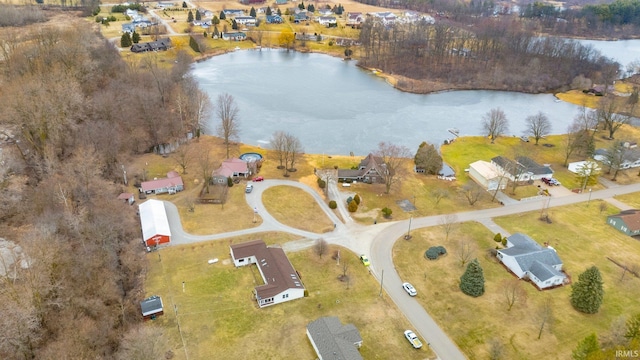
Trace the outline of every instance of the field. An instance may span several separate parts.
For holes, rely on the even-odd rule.
[[[252,298],[253,287],[263,282],[256,267],[235,268],[229,257],[229,244],[250,240],[250,238],[232,239],[168,248],[148,255],[149,265],[146,284],[146,295],[160,295],[164,300],[165,314],[150,324],[161,328],[176,359],[200,359],[211,358],[213,354],[224,354],[225,358],[246,359],[250,358],[283,359],[287,358],[312,359],[315,353],[305,333],[307,324],[321,316],[338,316],[343,323],[353,323],[359,330],[364,341],[360,352],[365,359],[426,359],[433,355],[427,347],[417,351],[410,347],[402,333],[411,326],[386,295],[379,296],[379,285],[357,258],[347,250],[331,247],[327,255],[320,258],[311,249],[288,254],[293,266],[300,274],[305,286],[309,291],[308,297],[261,309]],[[277,234],[265,234],[261,237],[268,244],[283,243],[291,238]],[[346,261],[349,282],[338,281]],[[331,256],[336,250],[341,250],[341,266]],[[207,265],[207,259],[220,258],[220,263]]]
[[[541,243],[547,241],[557,250],[567,273],[574,279],[593,264],[599,268],[604,279],[605,301],[598,314],[584,315],[574,310],[569,303],[570,286],[540,292],[529,283],[523,284],[528,296],[526,304],[516,303],[511,311],[507,311],[503,291],[503,281],[514,277],[487,252],[494,247],[493,234],[477,223],[461,224],[450,236],[447,242],[441,228],[414,230],[412,241],[397,241],[394,248],[394,262],[401,277],[411,282],[417,288],[420,302],[471,359],[485,359],[489,357],[490,343],[496,338],[503,346],[504,359],[567,359],[579,341],[593,332],[606,337],[613,322],[621,316],[629,316],[640,312],[640,305],[636,300],[640,295],[640,280],[628,274],[621,280],[624,271],[606,258],[611,258],[624,264],[637,264],[640,260],[640,242],[618,232],[605,223],[607,215],[619,211],[612,207],[601,213],[597,202],[589,205],[581,204],[551,210],[552,225],[538,221],[539,212],[522,214],[494,219],[496,223],[512,233],[523,232]],[[461,294],[458,284],[464,269],[459,265],[458,248],[461,239],[474,241],[475,253],[484,271],[486,293],[478,299]],[[547,297],[553,302],[554,322],[542,332],[541,340],[537,339],[539,323],[535,318],[536,311]],[[426,260],[423,255],[427,248],[443,244],[448,251],[447,255],[435,261]]]

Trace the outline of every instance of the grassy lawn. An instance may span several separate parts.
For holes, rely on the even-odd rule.
[[[348,283],[337,280],[343,269],[328,255],[319,258],[311,249],[288,254],[293,266],[300,274],[309,293],[308,297],[262,309],[258,308],[251,296],[254,286],[263,282],[256,267],[235,268],[229,258],[229,240],[167,248],[148,255],[149,267],[146,283],[146,295],[161,295],[167,312],[151,324],[163,328],[163,333],[175,355],[174,359],[186,359],[183,339],[189,359],[211,358],[212,354],[224,354],[225,358],[246,359],[256,357],[271,359],[300,358],[314,358],[315,354],[305,332],[308,323],[322,316],[338,316],[343,323],[352,323],[358,328],[363,338],[363,345],[360,351],[364,359],[425,359],[434,356],[427,347],[417,351],[408,344],[402,333],[410,324],[386,296],[379,297],[379,285],[354,255],[341,248],[342,261],[348,261],[347,273],[351,279]],[[290,239],[277,234],[264,234],[263,238],[268,244],[281,243]],[[221,261],[214,265],[207,264],[207,260],[216,257]],[[338,247],[331,247],[328,254],[338,251]],[[233,239],[233,243],[250,240]],[[185,280],[185,292],[181,290]],[[178,321],[183,337],[178,330]]]
[[[333,223],[324,213],[313,197],[306,193],[304,190],[288,186],[278,186],[267,189],[263,194],[262,200],[270,215],[280,222],[289,226],[316,233],[323,233],[331,231],[334,229]],[[282,200],[287,199],[287,201]]]
[[[640,208],[640,194],[638,193],[632,193],[630,194],[615,196],[615,199],[621,201],[626,204],[635,208]]]
[[[486,250],[495,247],[491,234],[485,227],[472,223],[464,223],[445,243],[443,231],[438,228],[414,231],[412,241],[398,240],[394,248],[394,262],[402,278],[411,282],[418,290],[418,298],[429,312],[471,359],[484,359],[488,357],[488,340],[498,338],[505,347],[505,359],[567,359],[579,341],[593,332],[604,336],[613,321],[621,315],[631,315],[640,312],[640,303],[636,302],[640,295],[640,280],[628,275],[621,281],[622,270],[605,257],[627,264],[640,262],[640,242],[618,232],[605,223],[606,215],[618,212],[612,207],[600,214],[598,203],[588,207],[582,204],[551,210],[552,225],[538,221],[539,212],[516,215],[495,219],[498,224],[512,233],[524,232],[539,242],[549,241],[558,252],[564,263],[564,268],[574,280],[589,266],[596,265],[602,273],[605,285],[605,301],[598,314],[584,315],[574,310],[569,303],[570,286],[541,292],[528,283],[522,283],[528,294],[527,305],[516,304],[510,312],[506,310],[500,282],[513,277],[501,265],[488,256]],[[477,256],[484,271],[486,291],[480,298],[472,298],[461,293],[458,286],[463,269],[459,265],[456,251],[459,238],[472,239],[477,245]],[[546,296],[553,300],[555,323],[537,340],[538,329],[532,315]],[[442,244],[449,251],[446,256],[436,261],[425,260],[423,256],[426,248]]]

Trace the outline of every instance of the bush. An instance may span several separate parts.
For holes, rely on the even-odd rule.
[[[391,216],[392,212],[392,210],[386,207],[381,210],[381,211],[383,215],[385,218],[389,218]]]
[[[350,195],[346,200],[347,204],[352,204],[350,203],[354,200],[353,199]],[[356,206],[358,205],[356,202]]]
[[[317,181],[318,186],[322,189],[324,189],[326,186],[326,181],[320,178],[318,178]]]
[[[501,241],[502,245],[506,247],[507,245],[507,238],[505,237],[501,239],[503,240]]]
[[[335,209],[337,208],[337,204],[336,201],[332,200],[329,203],[330,210],[331,209]]]
[[[228,177],[227,179],[227,183],[228,187],[232,187],[234,184],[232,177]]]
[[[442,246],[433,246],[435,247],[430,247],[425,253],[425,257],[429,259],[430,260],[435,260],[441,255],[447,254],[446,253],[446,249]]]
[[[360,205],[361,201],[361,199],[359,195],[357,194],[355,195],[353,200],[355,201],[357,205]]]
[[[501,243],[502,241],[502,237],[500,233],[496,233],[494,237],[494,241],[498,243]]]
[[[358,208],[358,206],[355,201],[351,201],[348,206],[349,213],[350,212],[356,212]]]
[[[198,43],[194,37],[190,36],[189,43],[189,45],[194,51],[199,53],[200,52],[200,48]]]

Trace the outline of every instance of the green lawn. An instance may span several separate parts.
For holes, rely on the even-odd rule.
[[[540,292],[527,282],[523,284],[529,296],[526,305],[516,304],[510,312],[506,311],[501,281],[514,278],[504,267],[488,255],[487,251],[496,245],[490,232],[482,226],[474,223],[465,223],[452,233],[447,243],[441,227],[413,231],[414,238],[410,241],[398,240],[394,248],[394,262],[402,278],[412,282],[417,289],[420,302],[471,359],[488,359],[489,340],[496,337],[505,347],[505,359],[568,359],[577,342],[593,332],[604,336],[614,320],[621,316],[640,313],[640,280],[628,274],[621,282],[622,270],[606,258],[609,257],[624,264],[637,264],[640,260],[640,242],[620,233],[605,223],[606,215],[619,211],[611,206],[601,214],[598,200],[588,206],[584,203],[550,210],[552,225],[538,221],[539,211],[494,219],[498,224],[512,233],[524,232],[540,243],[547,241],[556,249],[564,263],[564,269],[574,279],[588,267],[596,265],[602,273],[605,285],[605,299],[599,313],[592,315],[581,314],[573,309],[569,302],[570,286]],[[472,298],[461,293],[458,286],[463,269],[459,265],[457,253],[458,239],[471,239],[476,245],[476,254],[484,270],[486,291],[480,298]],[[538,329],[532,315],[546,296],[553,300],[555,321],[551,327],[543,332],[541,339],[537,339]],[[443,245],[449,253],[437,261],[428,261],[422,256],[429,246]]]
[[[148,255],[149,267],[146,283],[146,295],[161,295],[166,313],[151,324],[162,328],[176,359],[186,359],[184,342],[189,359],[211,359],[213,354],[224,354],[225,358],[245,359],[255,357],[271,359],[311,359],[316,356],[305,334],[307,324],[321,316],[338,316],[343,323],[352,323],[358,328],[363,338],[363,345],[360,351],[364,359],[426,359],[433,355],[427,347],[416,352],[407,342],[402,333],[411,326],[386,295],[379,297],[379,285],[358,260],[356,255],[341,248],[341,264],[348,263],[349,283],[337,280],[343,269],[330,256],[340,248],[330,247],[328,254],[320,259],[311,249],[288,254],[293,266],[300,274],[305,286],[309,291],[308,297],[260,309],[251,297],[253,287],[263,282],[256,267],[235,268],[229,259],[229,240],[167,248]],[[269,244],[286,242],[291,239],[277,234],[263,234],[262,238]],[[217,257],[221,261],[210,266],[206,260]],[[233,243],[249,240],[234,239]],[[181,289],[184,280],[185,292]]]

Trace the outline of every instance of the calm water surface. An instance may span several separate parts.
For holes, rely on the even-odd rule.
[[[490,109],[499,107],[504,110],[510,123],[509,136],[521,136],[525,128],[525,118],[542,110],[552,120],[554,134],[564,133],[578,111],[579,106],[557,101],[553,95],[546,94],[536,95],[491,91],[457,91],[424,95],[406,93],[396,90],[379,77],[355,66],[355,62],[351,62],[321,54],[313,54],[264,49],[239,51],[220,56],[195,64],[192,73],[215,104],[218,94],[227,93],[234,97],[240,110],[239,116],[241,124],[240,142],[267,147],[272,134],[280,129],[299,137],[306,153],[348,154],[365,155],[376,148],[380,140],[406,146],[413,152],[423,140],[437,145],[454,136],[447,129],[458,128],[461,135],[482,135],[481,119]],[[214,130],[218,120],[212,115],[209,128]]]

